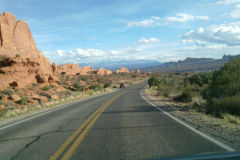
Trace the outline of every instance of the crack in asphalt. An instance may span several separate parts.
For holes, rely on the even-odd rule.
[[[14,155],[9,159],[12,160],[16,160],[18,156],[33,144],[40,140],[41,137],[49,134],[65,132],[73,132],[77,129],[65,130],[67,131],[62,130],[63,127],[68,126],[74,121],[78,120],[80,119],[71,119],[69,120],[65,123],[60,126],[54,131],[43,133],[39,135],[35,136],[25,137],[17,138],[13,139],[15,138],[10,139],[0,140],[0,142],[4,142],[13,140],[26,139],[31,138],[35,138],[30,142],[28,143]],[[86,117],[83,118],[86,119],[93,113],[89,113]],[[95,110],[92,111],[95,112]],[[99,108],[98,106],[97,108]]]
[[[13,139],[8,139],[4,141],[9,141],[13,140],[22,139],[35,138],[30,142],[28,143],[14,155],[9,159],[12,160],[16,160],[18,156],[28,148],[35,143],[40,140],[41,137],[49,134],[58,133],[60,133],[71,132],[75,130],[60,131],[58,130],[55,131],[43,133],[39,135],[35,136],[25,137]],[[3,142],[2,140],[1,142]]]

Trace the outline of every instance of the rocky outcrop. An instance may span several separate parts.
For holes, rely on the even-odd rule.
[[[53,62],[52,66],[54,74],[58,75],[61,74],[72,75],[76,75],[76,74],[81,72],[82,69],[77,65],[79,64],[69,64],[57,65],[54,63]]]
[[[86,66],[82,68],[80,72],[80,75],[88,75],[90,73],[88,72],[94,71],[88,66]]]
[[[88,66],[86,66],[82,68],[80,68],[78,64],[70,64],[56,65],[54,62],[52,65],[53,73],[57,75],[63,74],[70,75],[89,75],[89,71],[90,72],[94,70],[92,69]]]
[[[35,42],[33,38],[30,30],[26,22],[22,20],[17,21],[14,15],[8,12],[4,12],[6,13],[0,14],[0,85],[0,90],[3,90],[10,86],[15,87],[21,88],[32,83],[37,83],[35,82],[44,83],[46,82],[49,83],[49,76],[53,74],[53,72],[49,61],[37,48]],[[54,80],[51,81],[54,82]]]
[[[112,74],[112,71],[110,70],[106,70],[105,68],[101,68],[97,71],[97,75],[103,76],[104,75],[108,75]]]
[[[121,67],[119,71],[119,73],[130,73],[128,69],[125,67]]]
[[[136,73],[140,73],[140,69],[139,68],[134,72]]]

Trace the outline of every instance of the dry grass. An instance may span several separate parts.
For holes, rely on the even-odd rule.
[[[89,91],[82,93],[84,92],[77,92],[73,95],[66,97],[66,98],[53,101],[48,102],[41,106],[42,105],[38,105],[30,107],[24,106],[26,107],[21,107],[24,109],[16,109],[5,111],[4,113],[0,113],[1,114],[0,119],[0,120],[4,120],[8,119],[22,115],[28,114],[29,113],[36,112],[40,110],[46,109],[59,107],[65,104],[72,102],[77,101],[84,98],[90,97],[95,95],[106,94],[114,91],[115,90],[109,88],[104,91],[106,92],[98,91]]]

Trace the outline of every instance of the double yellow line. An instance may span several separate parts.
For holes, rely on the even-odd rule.
[[[108,101],[96,110],[78,129],[74,132],[56,152],[51,156],[49,160],[57,160],[59,157],[66,149],[69,145],[69,144],[73,142],[73,144],[72,144],[64,154],[61,159],[62,160],[68,160],[77,148],[89,131],[89,130],[94,124],[100,116],[105,109],[117,98],[121,95],[119,94]],[[74,143],[73,141],[75,139]]]

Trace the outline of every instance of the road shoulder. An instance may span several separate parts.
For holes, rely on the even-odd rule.
[[[239,127],[234,127],[228,123],[222,121],[221,119],[210,116],[203,113],[191,110],[185,110],[183,107],[176,104],[167,99],[161,98],[163,97],[154,96],[150,95],[145,92],[143,92],[142,96],[149,101],[158,107],[162,109],[171,115],[179,119],[185,123],[191,126],[195,129],[208,135],[228,146],[235,149],[236,150],[240,150],[240,131]]]

